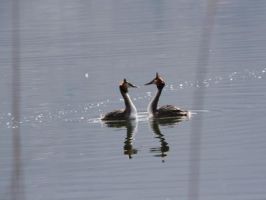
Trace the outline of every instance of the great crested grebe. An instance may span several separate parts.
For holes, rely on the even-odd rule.
[[[130,97],[128,93],[128,88],[131,87],[136,88],[138,87],[134,85],[126,81],[128,80],[124,79],[119,86],[120,91],[125,103],[125,109],[123,110],[116,110],[108,113],[103,116],[102,120],[121,120],[136,119],[137,115],[137,110]]]
[[[149,115],[155,118],[159,118],[178,117],[185,117],[189,115],[189,112],[176,107],[172,105],[166,105],[159,108],[157,108],[159,99],[162,91],[165,85],[165,84],[164,80],[160,77],[158,73],[156,73],[156,77],[150,82],[145,84],[146,85],[154,84],[156,85],[158,90],[156,95],[153,99],[149,104],[148,107],[148,111]]]

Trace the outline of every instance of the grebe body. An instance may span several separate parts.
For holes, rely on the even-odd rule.
[[[162,106],[155,111],[156,112],[151,112],[149,108],[149,115],[156,118],[160,118],[177,117],[181,117],[188,116],[188,111],[183,110],[175,106],[171,105],[166,105]]]
[[[164,80],[160,77],[158,73],[156,73],[156,77],[150,82],[145,84],[146,85],[154,84],[156,85],[158,90],[155,96],[149,104],[148,107],[148,112],[150,117],[159,118],[181,117],[185,117],[189,115],[189,112],[181,109],[175,106],[171,105],[166,105],[159,108],[157,108],[160,96],[165,85],[165,84]]]
[[[125,109],[117,110],[110,112],[104,115],[105,116],[101,119],[104,120],[108,121],[113,120],[123,120],[136,119],[137,117],[137,110],[130,97],[128,93],[128,88],[131,87],[136,88],[136,86],[126,81],[128,80],[124,79],[122,83],[120,84],[119,88],[122,96],[124,100],[125,105]]]

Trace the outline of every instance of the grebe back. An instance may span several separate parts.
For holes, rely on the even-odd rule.
[[[122,96],[124,100],[125,105],[125,109],[123,110],[116,110],[108,113],[103,116],[102,120],[121,120],[136,119],[137,115],[137,110],[130,97],[128,93],[128,88],[133,87],[131,88],[136,88],[138,87],[134,85],[126,81],[128,80],[124,79],[119,86],[120,91]]]
[[[156,73],[156,77],[151,81],[150,82],[145,84],[146,85],[154,84],[156,85],[158,90],[157,93],[148,106],[148,112],[151,117],[158,118],[177,117],[181,117],[188,116],[189,114],[189,112],[176,107],[177,106],[170,105],[166,105],[159,108],[157,108],[160,96],[165,85],[165,84],[164,80],[160,77],[158,73]]]

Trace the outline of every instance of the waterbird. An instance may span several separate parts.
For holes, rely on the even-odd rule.
[[[189,116],[189,112],[176,107],[177,106],[170,105],[166,105],[159,108],[157,108],[160,96],[161,96],[162,91],[165,86],[165,82],[162,78],[157,72],[156,75],[156,77],[151,81],[145,84],[145,85],[149,85],[154,84],[157,86],[157,93],[154,97],[149,104],[147,109],[148,109],[149,116],[155,118],[162,118],[183,117],[187,117]]]
[[[120,83],[119,87],[121,94],[124,100],[125,105],[125,109],[117,110],[107,113],[102,117],[102,120],[106,121],[107,120],[123,120],[136,119],[137,117],[137,110],[130,97],[128,93],[128,88],[132,87],[133,88],[137,88],[137,86],[136,86],[131,83],[130,83],[125,79]]]

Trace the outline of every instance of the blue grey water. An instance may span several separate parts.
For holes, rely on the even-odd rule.
[[[19,163],[19,185],[21,193],[26,200],[93,199],[136,199],[171,200],[175,199],[234,200],[266,199],[266,122],[266,1],[230,0],[221,0],[216,3],[216,12],[209,12],[207,8],[208,0],[133,1],[125,0],[110,1],[106,0],[72,1],[55,0],[19,0],[19,16],[20,96],[20,122],[21,162],[14,162],[13,130],[19,128],[13,123],[12,98],[12,27],[11,1],[0,0],[0,199],[14,199],[14,165]],[[160,73],[167,83],[159,104],[172,104],[191,111],[191,118],[178,123],[158,124],[147,119],[146,107],[156,91],[155,86],[143,86],[143,84],[153,79],[156,72]],[[100,122],[99,118],[102,114],[124,106],[118,88],[119,82],[124,78],[141,87],[130,90],[130,94],[139,112],[139,120],[131,123],[109,126]],[[199,66],[200,51],[204,51],[208,61],[205,66]],[[209,27],[210,35],[206,40],[202,39],[204,30]],[[213,18],[213,24],[206,24],[208,12]],[[202,50],[203,40],[209,44]]]

